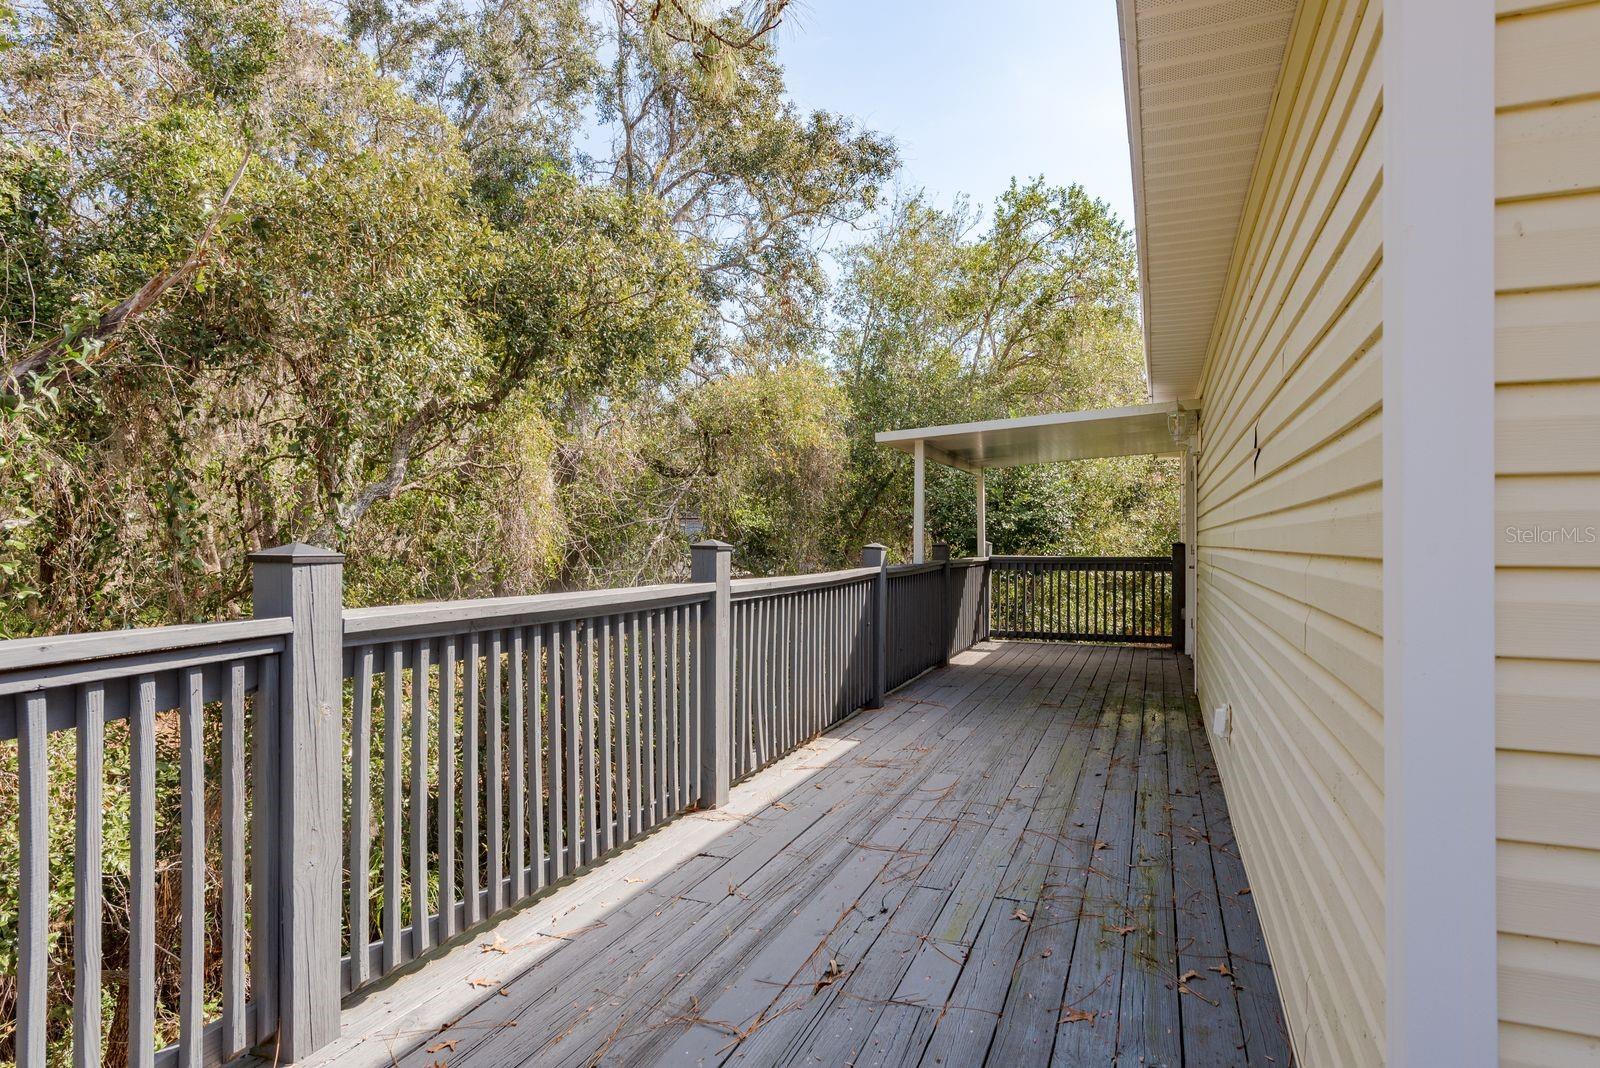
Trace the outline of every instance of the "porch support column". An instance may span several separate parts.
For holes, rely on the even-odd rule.
[[[1494,304],[1495,4],[1490,0],[1383,0],[1383,304],[1382,526],[1386,1061],[1397,1068],[1422,1065],[1491,1066],[1497,1062],[1495,749]]]
[[[914,441],[914,484],[913,563],[920,564],[924,562],[925,556],[924,544],[925,540],[925,446],[923,440]]]
[[[1192,657],[1196,651],[1197,581],[1197,476],[1198,454],[1192,443],[1185,450],[1182,457],[1183,482],[1182,487],[1182,511],[1180,535],[1185,546],[1184,561],[1184,576],[1187,602],[1184,623],[1183,651]]]
[[[975,473],[976,483],[976,531],[975,556],[986,558],[989,554],[986,530],[986,494],[984,469],[978,468]]]

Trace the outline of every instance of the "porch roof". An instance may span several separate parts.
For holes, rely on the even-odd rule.
[[[1114,408],[1068,412],[883,432],[876,435],[877,443],[914,455],[916,443],[922,441],[927,459],[967,471],[1082,459],[1129,455],[1175,455],[1182,451],[1187,408],[1171,400]]]

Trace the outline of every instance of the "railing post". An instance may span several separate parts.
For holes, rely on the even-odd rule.
[[[276,771],[257,786],[256,807],[261,846],[256,862],[267,865],[258,885],[276,900],[256,903],[263,920],[258,932],[275,951],[277,1039],[266,1043],[280,1061],[296,1061],[337,1038],[340,1030],[340,909],[343,843],[341,804],[343,691],[342,553],[298,543],[251,554],[254,612],[257,618],[289,617],[293,624],[280,659],[277,707],[258,718],[255,744],[267,747],[262,766]]]
[[[1185,619],[1187,609],[1186,604],[1186,548],[1184,543],[1177,542],[1172,544],[1172,581],[1171,614],[1172,647],[1179,652],[1184,651]]]
[[[943,613],[944,624],[939,647],[939,666],[948,665],[950,648],[953,638],[951,582],[953,570],[950,561],[951,557],[949,544],[941,541],[934,544],[932,551],[932,560],[942,563]]]
[[[881,708],[886,689],[887,665],[888,580],[887,567],[887,551],[884,545],[874,543],[864,547],[861,559],[862,567],[877,567],[878,573],[874,580],[871,604],[871,620],[870,629],[873,646],[873,661],[871,689],[865,708]]]
[[[731,780],[732,723],[731,718],[731,627],[731,545],[708,539],[691,546],[692,581],[716,583],[712,601],[702,616],[699,664],[701,767],[699,807],[706,810],[727,804]]]

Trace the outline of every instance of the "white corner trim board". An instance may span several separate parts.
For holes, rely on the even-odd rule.
[[[1491,1066],[1497,1057],[1494,811],[1493,311],[1494,3],[1490,0],[1383,0],[1383,569],[1387,1060],[1390,1065]]]

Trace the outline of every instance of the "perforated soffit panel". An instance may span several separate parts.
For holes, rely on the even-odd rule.
[[[1298,0],[1119,0],[1142,287],[1147,367],[1153,399],[1197,397],[1206,353]]]

